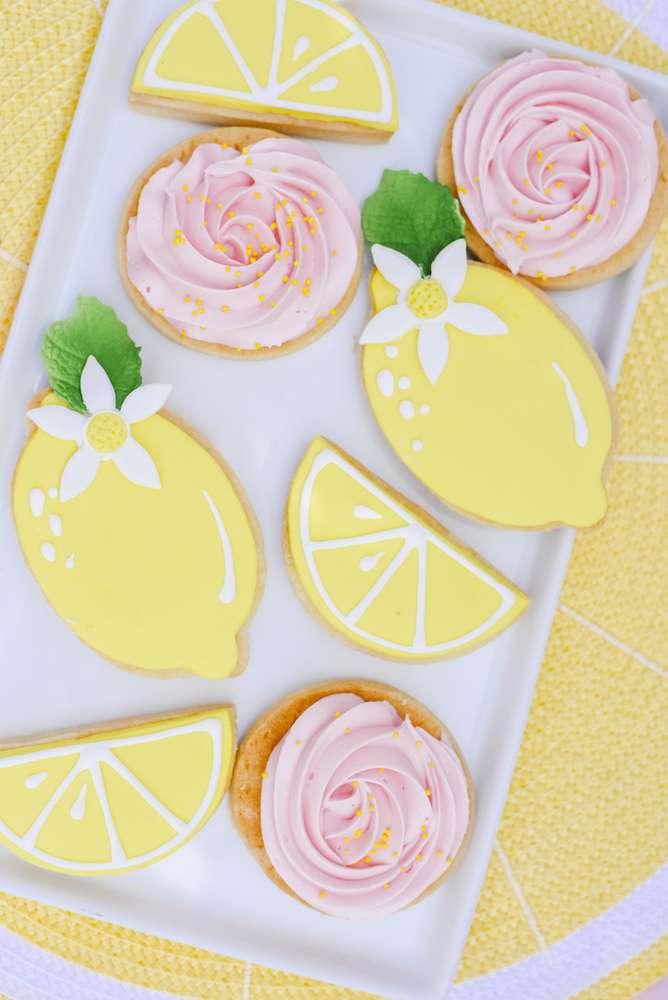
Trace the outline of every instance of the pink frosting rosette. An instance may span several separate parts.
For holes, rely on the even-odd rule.
[[[189,338],[246,350],[279,346],[297,338],[333,317],[357,271],[360,235],[360,216],[357,204],[341,180],[306,142],[270,137],[240,151],[214,142],[199,144],[185,164],[179,160],[157,170],[142,189],[136,217],[130,219],[127,237],[127,270],[130,279],[151,308]]]
[[[480,81],[468,96],[453,126],[452,156],[457,189],[467,216],[474,227],[512,272],[540,278],[567,275],[607,260],[637,234],[645,219],[657,180],[659,159],[654,116],[645,99],[632,99],[627,84],[615,71],[567,59],[549,58],[537,50],[512,58]]]
[[[370,918],[396,912],[414,901],[450,867],[466,836],[470,820],[471,804],[467,777],[460,757],[445,739],[438,740],[399,715],[392,705],[384,701],[364,701],[355,694],[326,695],[302,713],[272,752],[266,766],[261,799],[261,824],[265,850],[276,871],[301,899],[325,913],[348,918]]]

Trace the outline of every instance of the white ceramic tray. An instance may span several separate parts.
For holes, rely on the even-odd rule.
[[[354,344],[369,310],[365,282],[339,326],[306,350],[279,360],[256,363],[217,360],[179,347],[158,334],[138,315],[125,294],[115,265],[114,244],[120,211],[131,182],[160,153],[199,128],[176,120],[131,111],[126,97],[135,61],[154,27],[173,6],[173,0],[111,0],[0,368],[0,672],[0,738],[222,700],[236,704],[240,733],[277,698],[308,683],[334,676],[359,675],[388,680],[426,702],[454,732],[470,763],[477,791],[478,813],[474,836],[462,865],[436,894],[415,908],[378,922],[348,922],[322,916],[286,897],[262,873],[234,832],[226,803],[190,845],[148,870],[115,878],[71,879],[34,868],[0,849],[0,889],[258,962],[406,1000],[439,1000],[446,994],[463,946],[486,869],[573,540],[571,530],[526,535],[477,526],[450,513],[416,482],[387,446],[364,398]],[[96,295],[115,308],[143,349],[145,379],[174,384],[170,407],[209,438],[240,476],[262,525],[268,564],[267,588],[250,630],[251,660],[245,675],[228,682],[150,679],[121,671],[86,648],[46,604],[21,558],[9,510],[9,483],[25,434],[24,409],[43,379],[38,350],[45,325],[68,313],[78,292]],[[314,435],[327,434],[381,476],[427,508],[533,596],[532,608],[508,633],[470,656],[442,664],[402,667],[353,651],[323,630],[303,609],[288,581],[281,554],[281,520],[291,474]],[[537,43],[549,52],[584,53],[421,0],[351,0],[350,6],[380,39],[395,70],[402,128],[387,146],[316,143],[361,201],[376,188],[383,167],[410,168],[432,175],[441,127],[464,88],[499,61]],[[618,374],[646,268],[646,260],[613,282],[556,297],[589,336],[614,380]],[[625,65],[620,67],[668,124],[668,82],[657,75]]]

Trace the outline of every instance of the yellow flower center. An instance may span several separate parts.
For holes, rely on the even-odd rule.
[[[425,279],[417,282],[410,288],[407,298],[407,303],[412,312],[421,319],[432,319],[444,312],[448,304],[448,299],[439,282],[433,279]]]
[[[93,416],[86,429],[86,437],[89,445],[96,451],[102,453],[112,453],[118,450],[126,441],[128,434],[127,428],[125,423],[118,413],[110,412],[105,412]]]

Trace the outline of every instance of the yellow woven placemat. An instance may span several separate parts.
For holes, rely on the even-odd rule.
[[[663,610],[668,606],[668,348],[668,222],[657,243],[616,395],[621,419],[621,439],[610,483],[611,511],[601,528],[579,534],[543,667],[498,839],[459,972],[459,982],[479,977],[542,952],[615,905],[668,860],[668,725],[668,621]],[[0,343],[4,342],[99,26],[103,0],[0,0]],[[364,995],[240,962],[0,893],[0,923],[39,946],[96,971],[157,990],[201,998],[296,997],[317,1000],[360,1000]],[[452,6],[624,58],[666,73],[668,55],[598,0],[453,0]],[[668,935],[578,996],[577,1000],[628,1000],[668,971]]]

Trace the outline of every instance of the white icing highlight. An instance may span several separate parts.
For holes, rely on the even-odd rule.
[[[40,488],[32,488],[29,493],[29,503],[31,511],[34,517],[40,517],[43,513],[45,502],[45,494]]]
[[[24,785],[29,790],[34,790],[40,787],[47,778],[49,774],[46,772],[38,772],[28,776],[25,780]]]
[[[56,487],[50,487],[48,491],[48,496],[53,499],[57,498],[58,494],[58,491]]]
[[[431,410],[431,407],[427,404],[421,404],[419,408],[419,410],[420,414],[425,415],[429,414]]]
[[[376,376],[376,383],[380,393],[387,398],[391,397],[394,391],[394,378],[391,372],[387,369],[381,369]]]
[[[589,429],[583,411],[571,382],[566,375],[557,362],[552,362],[552,367],[562,382],[564,386],[569,407],[570,408],[573,421],[575,438],[576,443],[580,448],[585,447],[589,439]]]
[[[359,519],[380,519],[382,515],[365,505],[356,505],[353,509],[353,515]]]
[[[411,446],[413,451],[418,452],[422,450],[424,446],[422,441],[420,439],[416,439],[412,441]]]
[[[52,533],[55,537],[60,537],[62,534],[62,518],[56,514],[52,514],[49,518],[49,523],[50,529]]]
[[[218,719],[210,718],[183,725],[176,725],[170,730],[138,736],[104,740],[81,746],[75,741],[70,745],[46,750],[38,754],[42,761],[78,753],[78,759],[55,793],[23,836],[19,836],[0,819],[0,829],[4,837],[18,848],[27,852],[40,861],[57,865],[59,869],[81,872],[101,872],[142,865],[177,848],[202,821],[215,797],[222,765],[222,722]],[[114,754],[115,749],[160,741],[171,737],[193,733],[205,733],[211,740],[213,766],[208,786],[196,813],[187,824],[174,815]],[[85,772],[88,779],[85,787],[92,786],[88,794],[97,796],[104,816],[111,847],[110,861],[77,862],[55,857],[36,846],[41,831],[57,804],[80,775]],[[170,841],[143,855],[130,858],[125,854],[110,811],[100,767],[102,761],[125,781],[175,830],[174,836]],[[31,762],[36,757],[34,751],[0,759],[0,769]],[[77,803],[70,810],[71,815]]]
[[[218,596],[221,603],[226,604],[230,603],[234,600],[236,593],[236,582],[232,549],[228,534],[225,528],[221,514],[207,491],[201,491],[210,509],[217,527],[222,546],[225,566],[225,576],[223,585]]]
[[[40,550],[44,559],[50,562],[54,562],[56,558],[56,552],[54,547],[52,543],[48,542],[45,542],[41,544]]]
[[[86,808],[86,803],[88,791],[88,784],[84,783],[81,788],[79,793],[75,801],[70,808],[70,815],[73,820],[80,821],[84,819]]]
[[[331,75],[323,78],[310,86],[309,90],[314,93],[325,92],[330,92],[334,90],[338,87],[339,82],[336,76]]]
[[[393,359],[398,355],[398,348],[394,345],[389,345],[385,347],[385,353],[388,358]]]
[[[405,390],[410,389],[411,385],[411,379],[407,376],[401,376],[398,380],[398,385],[400,389]]]
[[[292,57],[293,62],[296,62],[309,48],[311,44],[310,39],[305,36],[299,36],[296,40],[293,50]]]
[[[414,418],[415,414],[414,406],[412,402],[408,400],[402,400],[399,405],[399,412],[403,419],[409,420]]]
[[[373,43],[360,26],[350,20],[346,12],[314,0],[300,0],[307,6],[326,13],[345,27],[349,33],[348,37],[311,60],[284,81],[278,81],[278,68],[283,39],[286,8],[285,3],[278,3],[270,73],[266,85],[259,84],[217,12],[214,0],[200,0],[182,11],[164,33],[155,47],[147,64],[142,81],[144,86],[165,91],[192,92],[230,98],[271,108],[308,112],[320,116],[350,118],[352,114],[356,120],[383,124],[392,121],[393,105],[392,90],[385,65]],[[196,12],[209,20],[235,61],[248,89],[236,90],[210,85],[165,79],[158,74],[157,69],[164,51],[177,31]],[[282,96],[301,80],[330,59],[340,53],[356,47],[364,48],[375,67],[381,92],[381,107],[376,111],[329,106],[324,110],[321,105],[287,100]]]
[[[300,538],[308,568],[319,595],[332,615],[346,629],[363,638],[389,649],[431,654],[464,646],[489,629],[500,619],[504,617],[517,600],[510,589],[447,543],[445,539],[431,533],[404,508],[335,451],[326,448],[316,456],[305,480],[300,501]],[[427,553],[429,545],[435,546],[493,589],[500,596],[500,605],[489,618],[467,634],[440,644],[428,645],[424,631],[427,569]],[[339,468],[371,494],[384,506],[400,517],[406,526],[369,533],[360,536],[322,541],[311,541],[309,527],[309,514],[314,483],[322,469],[333,464]],[[314,556],[316,552],[327,549],[344,549],[397,539],[404,541],[401,548],[359,604],[345,615],[335,605],[320,577]],[[395,573],[415,549],[418,553],[419,560],[418,581],[418,608],[415,634],[410,647],[368,632],[359,626],[358,622]],[[359,568],[366,572],[372,569],[380,557],[381,553],[361,558]]]
[[[75,564],[75,558],[74,553],[69,555],[65,561],[65,568],[69,570],[73,568]]]
[[[381,551],[377,553],[363,557],[359,560],[359,567],[362,572],[369,572],[374,568],[383,556],[385,552]]]

